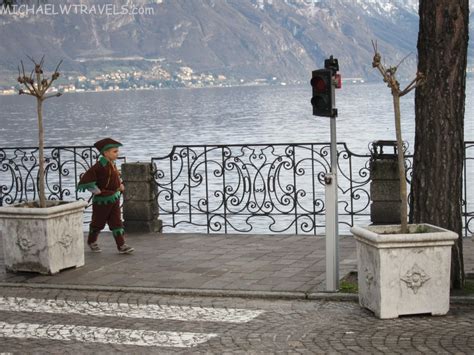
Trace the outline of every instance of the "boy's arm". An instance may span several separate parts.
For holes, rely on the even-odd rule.
[[[91,186],[93,187],[88,187],[87,190],[93,194],[96,195],[101,193],[101,190],[96,186]]]
[[[80,192],[83,192],[87,190],[92,189],[98,188],[96,184],[97,178],[95,166],[92,166],[91,168],[87,170],[81,178],[77,186],[76,190]]]

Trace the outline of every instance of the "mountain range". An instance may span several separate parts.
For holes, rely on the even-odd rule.
[[[185,65],[195,72],[207,73],[246,80],[272,78],[290,82],[308,79],[311,70],[322,66],[325,58],[332,54],[337,57],[344,77],[360,77],[368,81],[379,77],[371,65],[373,50],[371,41],[375,40],[387,64],[395,64],[408,55],[399,70],[401,77],[411,77],[416,69],[416,46],[418,31],[418,0],[161,0],[138,0],[131,2],[113,1],[116,6],[125,5],[153,9],[153,14],[117,14],[109,15],[72,13],[68,14],[0,14],[0,77],[5,78],[16,69],[20,59],[30,56],[39,57],[44,54],[51,68],[63,58],[62,71],[87,75],[117,68],[148,70],[161,67],[172,73]],[[69,0],[58,2],[33,0],[30,4],[78,4],[90,8],[107,2],[98,0]],[[472,49],[468,54],[471,64],[473,55]]]

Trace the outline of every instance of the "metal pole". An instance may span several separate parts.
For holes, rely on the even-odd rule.
[[[330,129],[331,141],[330,145],[331,157],[331,173],[326,175],[325,181],[326,185],[325,194],[326,213],[326,291],[331,292],[337,292],[339,288],[338,235],[338,202],[337,166],[337,146],[336,123],[336,115],[333,115],[330,119]]]

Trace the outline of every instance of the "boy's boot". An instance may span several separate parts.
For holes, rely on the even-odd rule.
[[[88,244],[92,252],[99,253],[102,251],[97,243],[98,242],[94,242],[89,244]]]
[[[129,254],[133,252],[134,250],[134,248],[127,245],[128,244],[123,244],[119,249],[119,253],[122,254]]]
[[[129,254],[133,252],[134,248],[131,247],[126,244],[125,243],[124,232],[123,228],[118,228],[113,230],[113,234],[118,250],[120,254]]]
[[[100,253],[101,251],[100,247],[98,245],[97,241],[100,231],[90,228],[88,236],[87,244],[88,244],[92,252]]]

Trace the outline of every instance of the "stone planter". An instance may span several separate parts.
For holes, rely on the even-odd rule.
[[[449,312],[451,248],[458,235],[448,230],[428,224],[409,225],[410,234],[395,234],[400,225],[388,225],[361,227],[353,226],[351,231],[357,242],[359,303],[363,307],[370,309],[378,318],[396,318],[400,315],[431,313],[433,315],[443,315]],[[413,233],[421,229],[425,232]]]
[[[0,207],[0,232],[2,236],[5,266],[8,271],[20,271],[37,272],[43,274],[54,274],[65,268],[84,266],[83,212],[87,202],[83,201],[68,202],[64,201],[47,201],[47,208],[33,207],[36,202],[22,203],[5,207]]]

